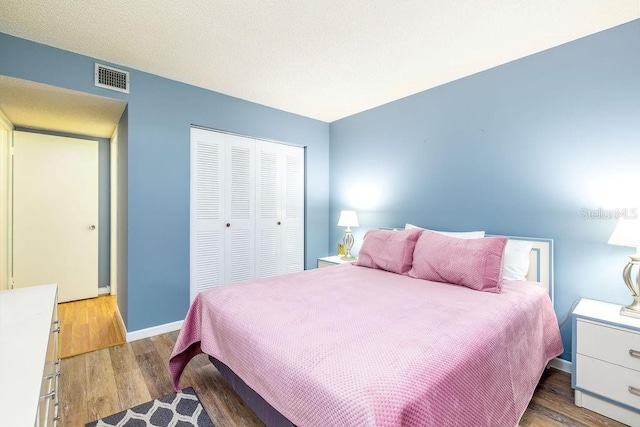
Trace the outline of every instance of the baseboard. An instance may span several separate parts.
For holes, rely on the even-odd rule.
[[[128,342],[150,337],[164,333],[173,331],[181,329],[184,320],[174,322],[156,326],[127,333],[126,336],[126,341]]]
[[[118,307],[116,303],[116,313],[118,320],[118,321],[122,335],[122,336],[126,337],[127,335],[126,327]]]
[[[562,359],[558,358],[554,358],[549,362],[548,366],[568,373],[572,373],[572,362]]]
[[[107,287],[99,287],[98,290],[98,295],[101,295],[110,294],[110,286],[105,286]]]

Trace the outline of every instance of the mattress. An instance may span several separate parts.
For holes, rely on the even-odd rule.
[[[191,305],[170,361],[175,388],[179,389],[180,373],[193,355],[204,352],[226,365],[266,402],[293,424],[303,426],[334,425],[393,426],[414,425],[437,426],[516,426],[527,406],[547,362],[563,352],[556,318],[545,288],[533,282],[504,282],[501,293],[481,292],[450,284],[426,281],[383,271],[348,264],[220,287],[199,294]]]

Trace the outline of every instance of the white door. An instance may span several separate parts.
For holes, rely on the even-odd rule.
[[[257,186],[256,223],[257,231],[256,254],[256,277],[265,277],[304,270],[304,148],[263,141],[256,142],[257,171]]]
[[[282,177],[282,235],[283,244],[281,257],[282,261],[281,274],[297,272],[304,270],[304,148],[284,145],[282,149],[283,156]]]
[[[255,237],[255,140],[248,138],[224,134],[226,145],[225,198],[225,218],[226,222],[225,249],[225,283],[233,283],[253,279],[255,275],[254,245]]]
[[[14,132],[13,269],[14,288],[58,282],[60,302],[96,297],[98,292],[98,143],[93,141],[23,132]]]
[[[225,133],[192,128],[191,133],[190,291],[191,301],[199,292],[212,287],[262,277],[304,270],[304,149]]]
[[[255,140],[223,133],[191,128],[191,183],[190,290],[190,296],[192,301],[199,292],[217,286],[251,279],[255,277],[254,245],[255,239]]]
[[[256,145],[257,178],[256,199],[256,233],[257,237],[256,248],[256,277],[267,277],[274,276],[280,273],[281,250],[282,244],[281,221],[281,197],[282,193],[281,172],[281,145],[257,140]]]
[[[197,294],[201,291],[224,284],[224,235],[226,226],[224,207],[224,176],[225,148],[223,134],[192,128],[191,133],[191,197],[190,216],[191,220],[190,255],[190,298],[192,302]]]

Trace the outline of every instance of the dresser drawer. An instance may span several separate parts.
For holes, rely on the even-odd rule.
[[[579,354],[589,356],[596,359],[602,360],[638,371],[638,375],[640,375],[640,333],[601,324],[597,324],[583,319],[579,319],[576,324],[577,332],[577,347],[576,352]]]
[[[576,362],[576,377],[577,375],[576,387],[592,392],[617,402],[625,404],[640,411],[640,372],[609,363],[590,357],[578,354]]]
[[[4,369],[0,377],[0,424],[4,427],[49,427],[57,425],[56,417],[59,412],[59,407],[56,403],[57,394],[52,394],[57,388],[59,365],[57,361],[57,333],[52,334],[52,330],[57,328],[57,324],[53,325],[57,320],[56,309],[57,305],[56,294],[58,285],[52,284],[0,291],[0,320],[10,320],[6,322],[0,321],[0,348],[13,351],[0,351],[0,364]]]

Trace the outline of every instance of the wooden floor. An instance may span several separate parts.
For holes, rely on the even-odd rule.
[[[62,372],[60,379],[61,425],[69,427],[82,426],[86,423],[173,392],[168,366],[168,360],[177,336],[177,331],[64,359],[61,366]],[[621,424],[574,405],[569,374],[549,368],[545,373],[521,422],[520,427],[575,426],[623,426]],[[204,355],[199,355],[190,362],[182,376],[181,387],[193,386],[216,427],[264,426],[261,422],[230,388]]]
[[[125,343],[125,338],[116,313],[116,296],[104,295],[94,298],[58,304],[58,314],[61,324],[59,347],[60,358],[65,358]]]

